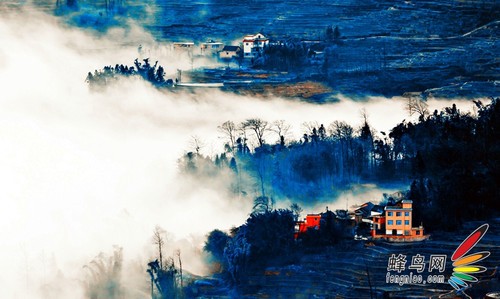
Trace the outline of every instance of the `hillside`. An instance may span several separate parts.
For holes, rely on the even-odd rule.
[[[63,16],[73,25],[92,28],[102,31],[114,26],[128,27],[128,19],[133,19],[146,28],[160,42],[190,41],[201,42],[212,39],[229,44],[239,44],[245,34],[260,32],[275,40],[295,47],[302,41],[325,40],[325,31],[328,26],[338,26],[342,38],[338,42],[324,45],[324,57],[311,64],[301,62],[298,67],[280,69],[296,74],[298,81],[320,81],[329,85],[333,93],[340,92],[354,96],[373,94],[389,96],[401,95],[407,92],[422,92],[425,96],[444,97],[497,97],[499,92],[500,63],[497,56],[500,51],[499,32],[500,2],[491,0],[460,1],[456,0],[434,1],[427,0],[417,1],[352,0],[334,1],[267,1],[263,0],[241,1],[215,0],[196,1],[134,0],[116,2],[106,10],[106,2],[102,0],[79,0],[75,10],[56,9],[55,0],[43,0],[35,4],[45,11]],[[6,1],[1,6],[24,6],[16,1]]]
[[[296,262],[286,266],[269,267],[264,270],[250,274],[245,282],[241,284],[239,291],[239,297],[246,298],[347,298],[357,299],[374,298],[436,298],[440,295],[448,293],[453,289],[446,281],[450,277],[453,268],[450,259],[452,253],[468,234],[478,226],[481,222],[469,222],[460,230],[454,233],[442,233],[438,235],[431,236],[432,240],[421,243],[408,244],[370,243],[359,241],[353,241],[344,243],[339,246],[319,249],[314,253],[306,253]],[[444,282],[421,285],[402,285],[387,283],[386,279],[389,256],[401,254],[406,255],[408,262],[406,266],[410,265],[412,256],[419,254],[423,256],[428,260],[431,255],[440,254],[448,255],[444,273],[428,272],[426,263],[426,269],[422,274],[425,279],[431,274],[439,274],[444,275]],[[475,248],[474,252],[485,250],[491,252],[491,256],[480,263],[489,269],[479,276],[480,280],[467,293],[474,298],[483,298],[486,293],[496,290],[500,287],[496,270],[500,262],[500,249],[498,245],[500,233],[500,218],[490,222],[490,229],[487,234]],[[212,298],[227,298],[227,287],[219,289],[215,287],[203,290],[211,294]],[[197,294],[200,298],[206,298],[202,291]],[[400,274],[409,274],[408,269]],[[371,287],[373,297],[369,296]]]

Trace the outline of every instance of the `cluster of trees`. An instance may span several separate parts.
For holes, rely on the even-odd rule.
[[[330,197],[347,185],[351,183],[374,178],[386,159],[385,149],[378,140],[374,140],[373,135],[367,121],[357,130],[345,122],[335,121],[327,127],[314,123],[303,123],[305,132],[300,140],[289,139],[291,126],[282,120],[271,123],[258,118],[248,119],[237,125],[230,120],[218,127],[225,142],[225,152],[216,156],[212,163],[195,152],[188,152],[182,160],[181,168],[189,172],[200,174],[200,170],[212,176],[224,169],[231,171],[233,176],[232,187],[235,192],[254,193],[263,196],[271,195],[279,198],[283,197],[292,198],[298,201],[305,201],[315,198]],[[266,138],[278,140],[275,144],[267,142]]]
[[[391,132],[395,151],[402,161],[411,160],[413,181],[407,196],[413,200],[418,222],[423,221],[429,229],[454,229],[464,221],[472,219],[483,220],[493,216],[498,216],[500,211],[499,173],[500,159],[500,98],[496,98],[488,105],[475,101],[478,111],[477,116],[461,113],[454,105],[439,113],[435,112],[421,119],[418,123],[400,123]]]
[[[112,256],[108,256],[103,253],[101,253],[88,264],[83,267],[85,271],[86,276],[83,283],[86,297],[94,299],[106,299],[123,298],[123,289],[121,283],[121,279],[123,264],[123,249],[120,247],[116,247]]]
[[[498,213],[498,161],[500,145],[498,136],[499,122],[499,99],[494,99],[487,105],[477,102],[478,114],[462,113],[454,105],[439,112],[429,113],[425,103],[412,98],[408,106],[409,112],[419,114],[418,122],[401,122],[388,132],[374,134],[365,116],[362,127],[355,128],[344,122],[336,121],[327,126],[306,122],[303,127],[305,132],[300,140],[289,139],[290,126],[283,121],[269,122],[259,119],[249,119],[237,125],[229,120],[218,127],[226,143],[224,152],[211,159],[193,151],[185,155],[180,165],[184,170],[197,176],[202,173],[214,177],[223,172],[229,189],[238,194],[278,198],[288,198],[298,202],[306,202],[335,197],[336,192],[346,190],[352,183],[387,182],[396,182],[409,184],[408,197],[414,201],[418,223],[422,220],[429,229],[454,228],[463,221],[470,219],[481,219]],[[272,143],[266,141],[273,136],[278,142]]]
[[[278,256],[284,259],[294,251],[294,238],[293,236],[295,223],[292,211],[287,209],[280,209],[278,210],[269,210],[259,213],[252,213],[244,225],[231,229],[230,234],[217,230],[210,232],[205,243],[204,250],[211,254],[213,261],[220,264],[222,272],[228,275],[229,280],[236,284],[240,283],[247,273],[266,264],[269,261]]]
[[[158,249],[158,258],[148,263],[148,267],[147,272],[150,276],[151,287],[151,299],[168,299],[183,298],[183,272],[181,254],[180,250],[175,251],[174,257],[168,257],[164,260],[163,253],[166,240],[166,233],[164,230],[157,226],[154,231],[153,238],[153,243]],[[176,266],[175,259],[179,262]]]
[[[305,44],[301,43],[285,43],[287,44],[270,45],[264,48],[264,59],[265,63],[261,67],[268,69],[273,69],[286,71],[291,70],[295,70],[300,67],[304,65],[307,61],[309,49]]]
[[[149,58],[145,58],[142,63],[135,59],[134,66],[127,66],[122,64],[113,66],[106,66],[101,70],[95,70],[94,73],[88,72],[85,82],[87,82],[91,88],[102,87],[116,80],[120,77],[127,76],[139,76],[156,86],[161,87],[166,86],[170,86],[174,83],[172,79],[165,80],[165,73],[164,69],[160,64],[158,67],[158,61],[156,61],[154,65],[150,65]]]
[[[341,38],[341,34],[338,26],[328,26],[325,31],[325,37],[326,41],[332,42],[336,42],[337,41]]]
[[[211,254],[212,262],[219,265],[220,272],[227,274],[227,278],[235,284],[240,283],[248,274],[255,270],[260,270],[265,266],[272,264],[277,265],[297,260],[304,249],[333,245],[350,235],[347,228],[348,222],[339,218],[334,212],[328,210],[321,214],[321,224],[319,229],[310,229],[299,236],[298,240],[294,240],[295,225],[300,216],[302,210],[298,204],[292,204],[289,209],[274,209],[272,201],[267,197],[257,197],[255,201],[254,210],[244,224],[231,230],[229,235],[219,230],[214,230],[208,234],[204,250]],[[339,211],[340,214],[346,215],[346,211]]]

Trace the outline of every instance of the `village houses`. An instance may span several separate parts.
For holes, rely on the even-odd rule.
[[[360,206],[353,212],[349,213],[343,210],[337,210],[334,214],[335,219],[343,221],[347,220],[357,227],[355,231],[361,231],[364,226],[370,234],[362,237],[356,234],[357,239],[362,240],[369,238],[373,240],[383,240],[391,242],[411,242],[422,241],[428,239],[429,235],[424,235],[424,229],[422,225],[413,228],[413,209],[411,200],[401,199],[395,202],[391,202],[386,205],[377,205],[370,202],[365,203]],[[309,214],[302,220],[297,222],[294,238],[298,239],[310,230],[319,230],[325,222],[326,217],[333,212],[327,210],[325,213],[313,214]]]
[[[269,38],[260,33],[253,35],[245,35],[241,43],[242,47],[237,45],[224,45],[224,43],[211,40],[200,43],[200,56],[217,56],[221,59],[231,59],[240,57],[251,58],[261,57],[265,47],[269,45]],[[189,54],[190,56],[198,54],[194,52],[195,46],[195,42],[174,42],[172,46],[174,52],[178,54],[185,53]]]

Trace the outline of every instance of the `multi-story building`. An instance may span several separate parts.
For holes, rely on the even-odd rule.
[[[393,205],[386,206],[384,215],[375,217],[373,218],[372,237],[375,238],[385,238],[392,241],[417,241],[427,239],[428,236],[424,236],[424,230],[423,226],[413,227],[412,220],[413,215],[412,202],[413,201],[405,199]]]
[[[362,205],[355,213],[357,223],[365,222],[371,225],[370,231],[372,239],[385,239],[389,241],[399,242],[418,241],[423,240],[428,238],[428,235],[424,235],[424,229],[422,225],[414,228],[412,222],[413,214],[412,201],[410,200],[404,199],[392,204],[385,206],[382,213],[374,207],[381,207],[368,203]]]
[[[254,35],[246,35],[243,39],[243,55],[245,58],[249,58],[260,57],[262,54],[265,46],[269,45],[269,39],[262,34],[258,33]]]

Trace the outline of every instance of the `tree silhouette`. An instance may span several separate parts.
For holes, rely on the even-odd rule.
[[[242,123],[242,127],[244,130],[248,129],[252,131],[254,134],[258,142],[258,145],[261,146],[264,144],[264,137],[268,130],[269,130],[268,126],[268,122],[263,120],[259,118],[251,118],[253,119],[248,119]]]

